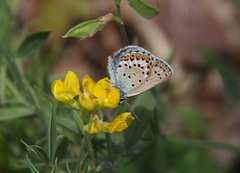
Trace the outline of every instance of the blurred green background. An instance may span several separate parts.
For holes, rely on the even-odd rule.
[[[109,172],[124,172],[139,173],[143,172],[160,173],[209,173],[236,173],[240,171],[240,103],[240,38],[239,1],[217,1],[185,0],[180,1],[166,0],[150,0],[151,4],[161,9],[159,15],[151,20],[145,19],[135,12],[125,1],[121,3],[122,14],[128,37],[131,44],[136,44],[147,49],[156,55],[170,62],[175,71],[174,76],[167,82],[139,96],[129,99],[132,108],[141,119],[123,133],[113,135],[115,158],[115,168]],[[26,147],[21,140],[30,145],[38,145],[47,149],[47,135],[51,106],[51,102],[56,113],[58,135],[64,135],[67,139],[68,147],[59,161],[59,167],[67,173],[66,165],[68,161],[70,169],[75,166],[76,156],[82,137],[74,123],[73,117],[74,112],[53,100],[50,90],[52,82],[56,79],[63,78],[68,70],[74,71],[80,78],[86,74],[90,75],[95,81],[107,76],[107,57],[124,45],[117,22],[110,22],[102,30],[92,37],[81,40],[77,38],[61,38],[70,28],[83,21],[97,18],[110,12],[116,15],[114,1],[100,0],[0,0],[0,7],[0,154],[0,173],[23,173],[30,172],[26,159],[27,154],[35,166],[42,172],[50,172],[50,168],[44,166],[35,155],[29,154]],[[92,140],[97,152],[103,155],[96,157],[97,162],[108,160],[103,134],[98,134]],[[119,111],[130,110],[125,104]],[[23,40],[32,33],[29,42]]]

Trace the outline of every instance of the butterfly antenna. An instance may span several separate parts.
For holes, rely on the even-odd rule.
[[[130,104],[126,101],[125,102],[129,107],[133,113],[137,120],[141,121],[138,117],[137,115],[132,108]]]

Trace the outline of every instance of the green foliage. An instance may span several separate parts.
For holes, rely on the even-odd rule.
[[[143,17],[147,19],[150,19],[156,17],[159,13],[160,10],[157,8],[153,6],[144,0],[128,0],[129,5],[138,13]]]
[[[30,146],[26,144],[26,143],[22,141],[22,142],[27,148],[30,153],[30,151],[33,152],[35,154],[47,165],[51,162],[50,161],[45,150],[41,147],[34,145]]]
[[[46,41],[50,33],[50,31],[38,31],[38,32],[31,34],[25,38],[21,45],[20,46],[18,51],[18,55],[21,57],[28,57],[32,55],[38,50],[39,50]]]
[[[48,152],[49,152],[48,154],[51,162],[52,162],[56,159],[54,158],[57,146],[57,130],[56,123],[55,114],[52,112],[51,114],[48,133]]]
[[[28,158],[27,156],[27,158],[28,164],[31,171],[31,173],[38,173],[40,172],[36,169]]]
[[[91,37],[97,32],[101,30],[104,26],[105,25],[101,25],[101,21],[98,20],[100,19],[93,19],[95,20],[91,20],[83,22],[75,26],[68,31],[63,37],[63,38],[70,37],[78,37],[82,39],[89,37]]]
[[[133,122],[129,128],[124,131],[124,136],[125,146],[127,150],[131,150],[131,149],[141,137],[146,129],[146,126],[149,124],[146,122],[149,122],[153,111],[156,105],[156,100],[154,94],[152,94],[149,90],[138,97],[134,103],[133,107],[132,107],[136,115],[139,119],[139,120]]]
[[[95,33],[99,31],[104,27],[106,23],[113,19],[114,20],[119,23],[123,38],[126,44],[127,43],[128,43],[126,34],[125,29],[121,26],[123,26],[122,15],[121,17],[120,6],[121,0],[115,0],[117,11],[118,16],[117,17],[110,13],[97,19],[89,20],[81,23],[75,26],[68,31],[63,37],[63,38],[70,37],[79,37],[80,39],[84,39],[88,37],[92,37]],[[138,13],[143,17],[147,19],[150,19],[156,17],[159,13],[159,9],[153,6],[144,0],[128,0],[129,5]]]

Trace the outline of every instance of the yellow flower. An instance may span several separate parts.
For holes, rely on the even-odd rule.
[[[97,110],[95,109],[100,109],[115,108],[118,106],[120,99],[120,91],[116,88],[110,88],[110,83],[108,78],[107,77],[100,80],[96,83],[87,75],[85,75],[82,80],[83,92],[84,93],[80,94],[79,101],[81,106],[84,107],[84,111],[88,113]]]
[[[63,83],[61,80],[57,80],[53,82],[52,87],[51,89],[53,94],[56,99],[57,100],[70,107],[78,110],[81,106],[82,107],[84,112],[86,113],[90,113],[95,111],[99,109],[115,108],[118,106],[120,99],[120,91],[116,88],[110,88],[110,83],[108,78],[107,77],[98,81],[97,83],[92,80],[88,75],[85,75],[82,80],[82,84],[83,90],[81,93],[80,89],[79,82],[78,78],[74,72],[70,71],[69,71],[66,76]],[[74,99],[77,96],[79,96],[78,101]]]
[[[115,108],[119,105],[120,97],[120,93],[118,89],[116,88],[110,88],[110,83],[108,78],[107,77],[98,81],[95,86],[94,91],[94,95],[98,98],[98,102],[99,108],[104,109],[111,108]]]
[[[104,128],[103,129],[104,132],[112,133],[116,132],[120,132],[128,128],[135,118],[132,116],[130,112],[125,112],[127,113],[123,113],[117,116],[113,121],[113,122],[105,124]]]
[[[97,115],[94,115],[93,120],[91,124],[87,125],[84,126],[84,131],[85,131],[91,134],[96,133],[102,132],[103,130],[103,126],[104,124],[101,119],[100,121]]]
[[[132,116],[130,112],[126,112],[119,115],[113,120],[114,121],[109,123],[107,122],[102,122],[102,120],[98,120],[100,119],[96,116],[98,115],[94,115],[92,123],[88,125],[84,126],[84,131],[85,131],[91,134],[94,133],[98,133],[103,131],[105,132],[112,133],[116,132],[120,132],[128,128],[135,118]]]
[[[60,80],[56,80],[52,83],[51,90],[55,98],[55,99],[64,104],[75,109],[79,109],[79,103],[73,98],[75,97],[81,93],[81,92],[79,89],[79,82],[78,78],[74,72],[70,71],[69,70],[63,82]]]

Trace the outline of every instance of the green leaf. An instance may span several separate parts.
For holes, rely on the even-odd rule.
[[[6,87],[6,83],[7,73],[6,75],[7,68],[5,66],[1,66],[0,73],[0,104],[3,104],[5,101],[5,96],[6,92],[5,91]]]
[[[72,173],[71,168],[70,170],[69,164],[70,163],[66,162],[66,168],[68,173]]]
[[[49,164],[49,159],[45,150],[41,147],[34,145],[29,147],[33,148],[31,149],[34,150],[35,153],[40,157],[43,162],[47,165]]]
[[[104,161],[102,162],[97,166],[96,171],[99,172],[105,173],[107,170],[107,172],[113,169],[113,164],[111,162],[107,161]]]
[[[58,173],[58,169],[57,158],[55,160],[54,166],[51,171],[51,173]]]
[[[75,133],[79,134],[79,130],[77,126],[75,121],[69,120],[71,119],[61,117],[57,117],[57,123],[63,127],[69,130],[70,130]]]
[[[49,163],[49,159],[46,152],[43,148],[39,146],[33,145],[30,146],[23,141],[21,141],[27,148],[28,150],[33,152],[34,153],[38,156],[39,156],[39,157],[47,166]]]
[[[83,130],[84,126],[84,123],[82,119],[79,114],[75,111],[73,112],[75,120],[75,121],[79,131],[80,132],[83,134],[84,134]]]
[[[156,17],[159,13],[160,9],[156,7],[153,6],[144,0],[128,0],[129,5],[139,14],[143,17],[147,19],[150,19]]]
[[[63,38],[72,37],[79,37],[80,39],[84,39],[88,37],[92,37],[96,32],[100,30],[104,27],[103,25],[99,25],[99,20],[97,19],[93,19],[95,20],[91,20],[83,22],[75,26],[68,31],[63,37]]]
[[[102,16],[97,19],[89,20],[81,23],[77,25],[72,28],[63,36],[62,36],[63,38],[72,37],[77,37],[81,39],[84,39],[88,37],[92,37],[95,33],[99,31],[104,27],[106,23],[112,20],[113,16],[113,14],[112,13],[108,13],[107,15]]]
[[[80,159],[80,169],[81,171],[79,172],[87,172],[87,171],[89,164],[89,153],[84,151],[83,152],[80,156],[82,156],[78,159]]]
[[[8,108],[4,108],[0,109],[0,122],[3,121],[15,119],[20,118],[32,116],[34,115],[36,111],[34,107],[10,107]]]
[[[50,120],[49,122],[48,137],[48,149],[50,161],[52,162],[54,161],[55,151],[56,153],[57,139],[57,131],[56,124],[55,113],[53,112],[51,112]]]
[[[55,159],[56,158],[60,161],[64,156],[66,154],[68,147],[68,139],[67,137],[63,135],[59,135],[57,138],[57,146]]]
[[[48,37],[51,31],[39,31],[37,32],[36,32],[27,36],[21,44],[18,51],[18,55],[21,57],[27,57],[33,55],[36,51],[40,49],[43,44],[44,44]]]
[[[133,109],[136,115],[140,120],[135,119],[133,123],[131,124],[129,128],[124,131],[125,146],[127,149],[131,149],[131,148],[139,139],[142,135],[148,124],[149,124],[150,118],[153,114],[154,109],[156,104],[156,99],[153,93],[152,94],[152,90],[150,90],[138,96],[137,97],[136,101],[134,102]]]
[[[32,173],[38,173],[40,172],[36,169],[28,158],[28,156],[26,156],[29,168],[30,168],[31,172]]]

